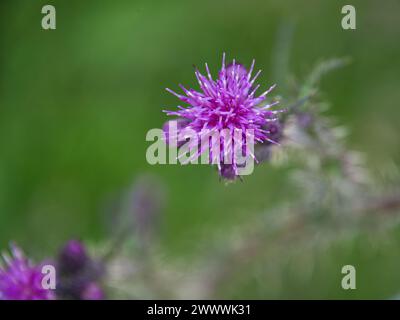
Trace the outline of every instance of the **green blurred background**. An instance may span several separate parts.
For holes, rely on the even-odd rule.
[[[255,58],[257,67],[264,70],[259,82],[265,87],[277,81],[276,94],[282,93],[279,82],[291,75],[304,78],[315,63],[325,58],[347,56],[353,58],[350,65],[331,74],[322,83],[323,96],[332,104],[329,113],[350,129],[350,146],[367,154],[370,168],[379,168],[384,161],[400,161],[399,82],[400,60],[400,2],[395,0],[379,1],[351,0],[357,11],[357,30],[341,29],[341,7],[350,1],[266,1],[212,0],[194,1],[63,1],[1,0],[0,8],[0,247],[5,248],[11,239],[38,257],[50,255],[68,238],[79,237],[95,242],[103,240],[107,233],[106,207],[108,199],[131,185],[135,177],[143,173],[158,175],[168,188],[168,203],[160,236],[166,256],[192,257],[209,235],[219,233],[275,205],[290,192],[285,187],[286,172],[262,165],[242,183],[227,185],[220,183],[216,171],[206,166],[149,166],[144,155],[149,145],[144,138],[149,129],[160,127],[167,119],[162,109],[174,109],[178,100],[164,90],[166,86],[176,90],[179,83],[197,88],[192,65],[202,66],[207,61],[213,73],[219,68],[223,52],[247,65]],[[311,280],[305,283],[297,279],[295,266],[279,292],[271,292],[248,279],[232,297],[285,298],[310,297],[386,297],[400,292],[400,252],[400,231],[395,228],[390,234],[367,241],[363,238],[339,243],[337,248],[319,257]],[[291,44],[288,74],[277,74],[276,63],[279,59],[279,34],[288,26],[293,26],[293,40]],[[350,262],[364,266],[359,271],[359,290],[349,293],[340,289],[340,270],[336,267]],[[46,4],[53,4],[57,11],[57,30],[47,31],[41,29],[41,7]]]

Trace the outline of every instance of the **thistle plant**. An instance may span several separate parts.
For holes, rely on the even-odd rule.
[[[268,108],[274,103],[264,103],[271,88],[256,98],[255,78],[251,78],[253,64],[249,70],[235,62],[227,66],[223,64],[217,80],[213,80],[206,65],[207,77],[196,72],[202,92],[183,88],[185,95],[173,93],[190,107],[166,113],[179,118],[180,128],[190,127],[200,132],[205,128],[219,128],[252,127],[256,133],[258,147],[254,156],[261,163],[255,174],[261,170],[278,170],[283,167],[289,172],[281,177],[287,181],[288,193],[286,199],[245,220],[236,227],[214,235],[207,234],[203,250],[191,261],[180,262],[163,255],[157,232],[163,214],[165,193],[159,179],[141,177],[119,202],[118,210],[112,211],[112,220],[117,221],[111,241],[96,246],[90,255],[84,243],[73,240],[60,250],[56,264],[61,276],[55,294],[42,292],[32,280],[38,276],[37,269],[29,265],[18,249],[13,249],[13,258],[6,258],[6,263],[0,270],[0,298],[5,299],[101,299],[105,298],[142,299],[161,298],[172,299],[189,298],[196,299],[236,297],[233,293],[245,274],[270,274],[268,285],[272,298],[279,289],[279,282],[284,281],[287,259],[325,249],[340,239],[355,235],[365,229],[373,231],[378,227],[387,228],[400,212],[399,173],[395,170],[390,173],[391,182],[382,181],[369,169],[363,155],[348,148],[346,143],[347,131],[326,114],[327,104],[322,100],[318,87],[322,75],[347,64],[347,59],[333,59],[318,64],[308,77],[295,83],[290,93],[282,95],[281,103],[285,106],[285,112],[280,114]],[[218,168],[221,176],[230,179],[237,178],[235,164],[230,167],[220,164]],[[221,188],[230,188],[221,184]]]

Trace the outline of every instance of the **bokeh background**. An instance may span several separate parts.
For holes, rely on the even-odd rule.
[[[209,0],[199,1],[78,1],[2,0],[0,7],[0,247],[5,248],[10,240],[14,240],[38,259],[53,254],[66,239],[77,237],[96,243],[106,239],[110,221],[107,215],[110,200],[130,186],[137,176],[146,173],[158,176],[166,187],[168,200],[159,236],[166,259],[191,259],[211,235],[220,234],[276,204],[287,195],[286,171],[262,165],[242,183],[226,185],[220,182],[216,171],[207,166],[151,166],[146,162],[145,153],[149,143],[144,140],[147,130],[161,126],[168,119],[161,110],[174,108],[178,103],[177,99],[165,91],[165,86],[176,90],[179,83],[197,88],[192,66],[208,62],[215,75],[224,52],[246,65],[254,58],[263,72],[260,81],[266,87],[277,81],[276,94],[282,93],[287,79],[295,76],[301,80],[318,61],[332,57],[350,57],[353,63],[325,77],[321,86],[324,97],[332,104],[328,113],[350,129],[349,146],[367,155],[369,167],[373,170],[390,161],[398,163],[400,159],[399,79],[400,65],[400,3],[395,0],[379,1],[351,0],[357,11],[357,30],[341,29],[341,7],[350,1]],[[306,254],[293,257],[287,279],[278,285],[268,286],[274,277],[272,271],[260,280],[260,268],[243,279],[227,297],[255,298],[387,298],[400,292],[400,229],[395,226],[390,231],[371,236],[367,234],[338,242],[335,247],[314,257]],[[357,290],[346,292],[340,288],[340,266],[351,263],[358,266]],[[41,29],[41,7],[46,4],[55,5],[57,12],[57,30],[47,31]],[[305,281],[301,274],[309,258],[315,260],[313,272]],[[281,57],[282,36],[287,36],[290,55]]]

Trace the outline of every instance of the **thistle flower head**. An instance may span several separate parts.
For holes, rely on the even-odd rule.
[[[80,241],[74,239],[67,242],[61,249],[58,255],[57,264],[58,275],[57,278],[57,297],[63,299],[73,299],[80,300],[91,299],[91,300],[104,298],[104,293],[99,283],[104,273],[104,265],[99,261],[95,260],[88,254],[86,246]]]
[[[231,64],[226,66],[224,53],[221,69],[218,74],[217,79],[213,79],[206,63],[206,76],[196,69],[195,74],[201,90],[187,89],[180,84],[184,94],[179,94],[167,88],[168,91],[176,96],[187,105],[186,107],[178,106],[178,111],[164,111],[169,115],[178,117],[180,125],[178,131],[188,128],[200,135],[204,132],[220,132],[227,129],[233,138],[236,129],[242,131],[245,146],[247,137],[247,132],[251,131],[254,139],[254,144],[267,142],[278,143],[272,139],[273,134],[268,130],[268,124],[277,120],[276,114],[280,111],[269,110],[276,102],[269,104],[265,101],[268,95],[275,86],[271,87],[259,95],[255,95],[260,85],[254,84],[261,71],[252,76],[255,62],[253,61],[249,70],[234,60]],[[221,176],[225,176],[223,172],[227,173],[226,178],[236,177],[238,168],[234,158],[230,165],[224,167],[222,161],[217,165]],[[223,159],[228,146],[221,141],[219,159]],[[249,155],[257,162],[253,154]],[[205,150],[200,150],[199,154]]]
[[[36,266],[24,256],[23,252],[16,245],[11,245],[11,256],[5,253],[3,255],[3,259],[4,261],[3,266],[0,266],[0,300],[49,300],[54,298],[53,292],[42,287],[42,283],[43,275],[40,266]]]

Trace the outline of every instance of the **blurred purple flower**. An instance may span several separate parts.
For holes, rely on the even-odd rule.
[[[81,295],[81,299],[84,300],[101,300],[105,298],[104,293],[100,286],[94,282],[87,284],[82,291]]]
[[[167,115],[178,116],[181,122],[178,131],[187,128],[195,131],[200,137],[204,132],[228,130],[233,138],[236,130],[241,129],[244,152],[247,140],[246,130],[254,130],[254,143],[277,143],[272,137],[273,135],[268,128],[268,123],[276,121],[276,114],[281,111],[271,111],[270,107],[278,103],[265,104],[266,95],[276,86],[271,87],[259,96],[255,95],[259,85],[253,85],[261,71],[260,69],[252,79],[252,74],[254,66],[254,59],[249,71],[242,65],[234,61],[226,67],[224,53],[221,69],[216,80],[212,78],[207,63],[206,67],[207,77],[203,75],[197,70],[195,72],[201,91],[186,88],[180,85],[185,95],[179,94],[167,88],[169,92],[173,94],[188,105],[186,108],[179,106],[177,111],[165,111]],[[221,136],[218,168],[220,175],[231,180],[238,175],[238,167],[235,158],[229,160],[232,164],[222,165],[228,161],[223,161],[224,155],[229,154],[226,150],[229,146],[224,146],[224,138]],[[197,157],[205,150],[199,150]],[[249,155],[254,158],[253,154]]]
[[[168,121],[163,125],[164,139],[167,144],[174,147],[178,147],[182,146],[185,142],[186,141],[178,141],[178,137],[177,135],[179,131],[185,128],[190,122],[189,120],[182,119],[178,119],[176,120],[172,120]],[[176,130],[177,132],[170,132],[170,125],[173,121],[176,126]]]
[[[268,141],[266,141],[256,146],[255,154],[259,162],[264,162],[270,160],[271,154],[271,148],[274,144]],[[284,124],[278,120],[277,120],[273,122],[269,122],[265,127],[267,131],[268,130],[271,136],[271,139],[279,143],[282,137]]]
[[[42,284],[43,275],[41,272],[41,266],[32,264],[24,255],[22,251],[16,245],[11,245],[11,257],[5,253],[3,255],[3,259],[5,263],[3,267],[0,267],[0,300],[49,300],[54,299],[54,295],[51,290],[43,289]]]
[[[97,297],[104,298],[104,294],[98,282],[100,281],[104,274],[104,265],[98,261],[93,260],[88,254],[86,248],[83,243],[77,240],[69,240],[60,251],[57,262],[58,275],[57,282],[57,298],[83,300],[89,299],[93,300]]]

